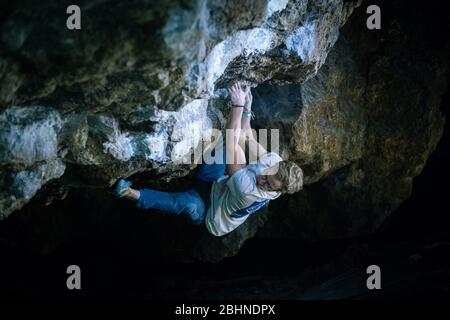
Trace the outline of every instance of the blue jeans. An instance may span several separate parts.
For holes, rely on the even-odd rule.
[[[159,210],[168,213],[187,216],[193,223],[198,225],[203,223],[206,215],[207,209],[209,205],[209,198],[213,182],[222,177],[225,173],[226,166],[225,162],[226,156],[223,148],[223,161],[219,165],[218,163],[206,164],[204,160],[197,168],[193,185],[189,189],[184,192],[163,192],[151,189],[140,189],[140,197],[137,203],[138,208]],[[215,150],[212,150],[211,155],[215,156]]]

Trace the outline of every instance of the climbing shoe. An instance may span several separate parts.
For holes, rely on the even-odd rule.
[[[117,183],[114,191],[114,195],[118,197],[122,197],[125,195],[125,191],[129,188],[131,187],[132,183],[131,181],[123,180],[125,179],[120,179]]]

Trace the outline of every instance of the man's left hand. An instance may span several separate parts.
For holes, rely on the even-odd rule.
[[[228,90],[229,90],[231,101],[233,105],[238,106],[244,107],[246,98],[246,92],[244,91],[239,83],[235,84]]]

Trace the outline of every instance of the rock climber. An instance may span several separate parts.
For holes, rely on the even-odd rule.
[[[150,209],[155,209],[165,212],[187,216],[194,224],[201,225],[205,224],[209,232],[216,236],[222,236],[234,230],[246,220],[249,216],[268,204],[269,201],[277,198],[284,193],[292,194],[302,189],[303,183],[303,173],[300,167],[293,162],[285,161],[276,153],[267,151],[255,138],[251,129],[252,109],[253,97],[249,87],[244,90],[238,82],[229,88],[232,107],[227,122],[227,130],[233,133],[215,144],[210,154],[216,158],[214,162],[210,164],[203,161],[197,166],[194,181],[191,187],[183,192],[163,192],[156,190],[144,188],[139,190],[131,188],[132,182],[123,179],[119,180],[114,190],[115,195],[136,201],[137,208]],[[246,142],[249,146],[249,158],[257,160],[247,164],[243,147]]]

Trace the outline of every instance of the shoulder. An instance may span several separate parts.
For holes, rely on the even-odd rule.
[[[266,169],[275,166],[275,165],[283,160],[277,153],[273,152],[269,152],[261,156],[259,160],[248,165],[247,168],[252,171],[257,175],[259,175]]]
[[[260,157],[259,162],[264,163],[272,163],[272,165],[274,165],[279,162],[284,160],[280,157],[280,155],[274,152],[269,152]]]
[[[256,186],[256,178],[254,174],[245,167],[237,171],[231,176],[230,176],[226,182],[226,184],[232,193],[236,196],[240,196],[250,194],[252,194]]]

